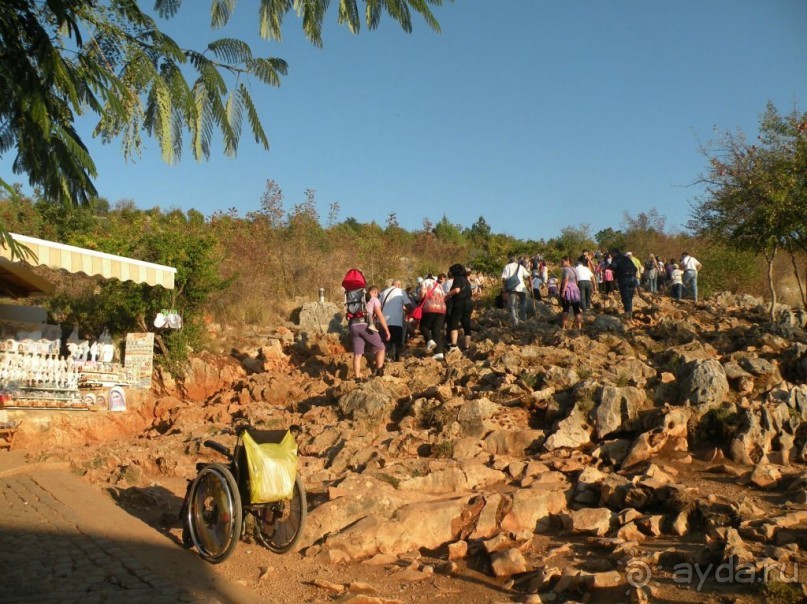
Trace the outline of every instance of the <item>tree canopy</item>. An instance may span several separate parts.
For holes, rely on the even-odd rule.
[[[705,236],[734,248],[764,255],[769,265],[769,287],[771,294],[771,314],[775,303],[775,290],[773,286],[771,268],[777,252],[781,249],[791,249],[795,246],[807,251],[807,115],[794,110],[790,115],[781,116],[773,105],[769,104],[760,121],[760,133],[756,143],[749,143],[744,134],[727,133],[706,152],[709,159],[709,170],[698,180],[705,186],[706,194],[693,209],[689,226],[696,234]]]
[[[176,162],[187,145],[196,160],[209,157],[215,134],[220,133],[226,155],[236,155],[245,119],[256,142],[268,149],[269,143],[247,83],[251,78],[276,87],[288,68],[281,58],[255,56],[248,43],[234,38],[214,39],[201,49],[184,49],[161,31],[155,18],[140,8],[137,0],[4,0],[0,5],[0,148],[0,156],[14,152],[13,172],[28,177],[29,184],[49,199],[68,204],[85,204],[98,194],[92,182],[97,170],[82,136],[75,127],[76,116],[89,113],[100,118],[93,134],[106,142],[120,138],[126,157],[140,153],[143,134],[158,139],[164,161]],[[292,10],[299,16],[305,36],[315,45],[322,46],[322,26],[330,0],[258,0],[258,29],[262,38],[280,40],[283,18]],[[407,32],[412,31],[412,13],[419,14],[432,29],[439,31],[439,26],[429,7],[442,4],[442,0],[364,0],[364,23],[368,29],[377,28],[385,12]],[[363,21],[357,0],[339,0],[337,21],[357,34]],[[238,0],[211,0],[211,25],[214,30],[227,24]],[[176,15],[182,0],[155,0],[155,16],[169,18]],[[0,179],[0,185],[13,194],[11,185]]]

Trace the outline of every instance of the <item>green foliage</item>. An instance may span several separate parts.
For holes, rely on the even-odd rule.
[[[418,420],[419,425],[426,429],[434,429],[439,431],[449,421],[450,415],[450,411],[442,404],[438,402],[430,402],[423,405],[420,411]]]
[[[763,591],[766,604],[796,604],[804,602],[804,593],[801,582],[797,581],[790,582],[776,581],[769,581],[764,584]]]
[[[140,154],[143,133],[158,139],[163,159],[170,164],[179,159],[187,136],[194,159],[208,158],[216,135],[222,138],[225,154],[232,157],[237,152],[245,116],[256,142],[268,149],[268,141],[245,79],[253,78],[267,85],[278,86],[288,67],[281,58],[255,57],[249,45],[238,39],[225,38],[210,41],[204,49],[184,49],[160,30],[154,18],[141,9],[137,0],[110,0],[100,3],[93,0],[9,0],[0,4],[0,80],[3,92],[0,99],[0,156],[15,148],[15,173],[27,175],[31,185],[42,189],[44,198],[66,204],[86,204],[97,195],[92,181],[97,169],[74,124],[76,116],[89,112],[100,117],[94,133],[107,142],[119,137],[125,157]],[[313,45],[322,46],[321,29],[330,0],[307,0],[303,2],[260,0],[258,27],[263,38],[280,40],[283,17],[293,9],[300,18],[303,30]],[[430,28],[440,31],[429,5],[440,5],[442,0],[402,0],[394,2],[366,1],[365,26],[376,29],[384,11],[408,33],[412,30],[411,12],[419,14]],[[361,24],[356,0],[341,0],[337,20],[356,34]],[[235,0],[211,0],[211,24],[216,29],[228,23],[236,4]],[[156,0],[154,10],[163,19],[177,15],[182,0]],[[0,178],[0,185],[11,194],[11,186]]]
[[[434,227],[433,232],[438,242],[448,245],[461,246],[465,243],[461,225],[451,223],[444,214],[440,221]]]
[[[615,249],[624,250],[626,245],[624,232],[608,227],[597,232],[594,237],[599,249],[604,250],[608,250]]]
[[[432,457],[449,459],[453,458],[454,452],[454,442],[451,440],[445,440],[438,443],[432,447],[431,453]]]
[[[559,237],[549,241],[549,246],[554,249],[549,254],[553,260],[558,261],[563,257],[568,256],[574,259],[581,255],[584,249],[592,249],[595,244],[590,233],[590,228],[588,224],[583,224],[579,226],[567,226],[562,229]]]
[[[718,244],[711,244],[691,253],[704,264],[704,269],[698,274],[698,286],[703,295],[709,295],[722,291],[746,292],[756,294],[763,272],[755,255],[751,252],[739,250]]]

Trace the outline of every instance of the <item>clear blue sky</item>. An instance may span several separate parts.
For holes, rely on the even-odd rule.
[[[228,34],[250,40],[255,54],[283,57],[290,65],[280,89],[252,85],[271,147],[267,153],[253,142],[246,127],[237,159],[225,159],[218,144],[210,161],[197,164],[187,150],[178,166],[163,165],[156,141],[151,141],[136,164],[125,164],[117,144],[91,146],[99,171],[96,188],[111,202],[131,198],[140,207],[196,209],[207,215],[234,207],[243,214],[258,209],[267,178],[275,180],[285,193],[287,209],[303,200],[305,189],[314,189],[323,223],[333,201],[342,207],[339,217],[383,223],[392,211],[405,229],[420,229],[425,216],[435,222],[444,215],[467,228],[482,214],[494,230],[526,239],[552,238],[565,226],[589,223],[592,234],[605,227],[621,227],[623,214],[658,209],[672,231],[685,224],[699,189],[690,185],[707,164],[699,148],[717,135],[714,128],[756,134],[759,115],[771,100],[782,113],[807,109],[807,2],[800,0],[614,0],[610,1],[460,0],[434,9],[443,31],[437,35],[416,16],[413,34],[406,35],[387,17],[379,29],[354,36],[336,24],[336,2],[332,2],[321,50],[304,41],[297,17],[288,14],[282,43],[261,41],[257,36],[257,1],[239,1],[230,27],[221,35],[208,30],[209,2],[187,0],[177,16],[165,29],[186,44]],[[24,179],[9,174],[9,158],[2,158],[0,175],[14,183]]]

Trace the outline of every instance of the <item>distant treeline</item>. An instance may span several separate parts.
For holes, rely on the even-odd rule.
[[[71,207],[21,195],[0,200],[0,221],[13,232],[176,267],[176,290],[61,274],[48,276],[58,284],[58,293],[46,302],[54,320],[66,326],[78,325],[95,336],[107,326],[117,335],[148,329],[155,315],[163,308],[174,307],[183,315],[185,328],[162,339],[166,359],[180,361],[188,347],[204,347],[204,320],[236,324],[265,324],[287,319],[303,299],[315,299],[319,288],[325,288],[329,300],[342,302],[341,279],[349,266],[361,268],[370,282],[379,284],[392,276],[412,283],[418,275],[443,271],[458,261],[480,272],[497,276],[510,256],[542,254],[552,266],[566,255],[576,257],[584,250],[619,248],[645,259],[650,252],[667,259],[688,250],[705,265],[699,282],[705,294],[724,289],[762,294],[765,282],[760,261],[749,252],[738,252],[686,233],[666,233],[664,217],[654,209],[634,217],[626,213],[618,229],[608,228],[592,234],[587,224],[568,226],[550,240],[523,240],[493,232],[483,216],[467,228],[444,216],[435,222],[425,218],[421,230],[409,231],[401,227],[392,212],[384,225],[339,218],[339,206],[333,203],[324,222],[319,215],[314,191],[308,190],[302,202],[286,207],[280,185],[268,180],[259,210],[241,216],[236,209],[206,217],[196,211],[138,209],[133,201],[122,201],[112,206],[101,198],[85,207]]]

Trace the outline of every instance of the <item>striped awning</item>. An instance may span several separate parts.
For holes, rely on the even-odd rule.
[[[152,285],[159,285],[168,289],[174,289],[176,269],[171,267],[63,244],[12,233],[13,239],[33,252],[34,258],[26,257],[25,263],[44,266],[57,270],[65,270],[71,273],[83,273],[88,275]],[[0,257],[11,260],[11,251],[6,247],[0,244]],[[14,262],[21,262],[20,258],[15,258]]]

